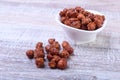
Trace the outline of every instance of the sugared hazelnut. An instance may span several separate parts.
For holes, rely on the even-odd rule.
[[[35,50],[34,54],[34,58],[44,58],[45,55],[43,51],[41,51]]]
[[[52,60],[54,60],[57,64],[58,62],[61,58],[60,56],[56,55],[54,55]]]
[[[60,45],[58,41],[55,41],[55,43],[54,41],[52,45],[51,43],[51,46],[59,50],[60,49]]]
[[[46,45],[45,48],[46,52],[49,53],[51,46],[50,45]]]
[[[73,22],[72,22],[70,26],[75,28],[80,29],[81,25],[79,21],[75,21]]]
[[[67,41],[63,41],[62,43],[62,47],[64,48],[70,45],[69,44]]]
[[[72,47],[70,46],[68,46],[64,48],[67,52],[69,52],[70,55],[73,54],[74,51]]]
[[[34,57],[34,51],[32,50],[28,50],[27,49],[26,54],[29,59],[33,59]]]
[[[70,55],[68,51],[67,50],[63,50],[60,54],[60,56],[63,58],[67,58],[65,59],[69,58]]]
[[[88,28],[88,30],[95,30],[96,28],[96,24],[94,22],[90,22],[87,26]]]
[[[82,19],[82,23],[80,24],[85,25],[86,25],[91,22],[91,19],[89,18],[84,18],[86,19]]]
[[[43,44],[42,42],[39,42],[36,44],[36,48],[42,48]]]
[[[81,13],[79,13],[77,17],[79,20],[85,19],[85,16]]]
[[[39,68],[43,68],[44,66],[44,58],[36,58],[35,61],[36,66]]]
[[[62,69],[62,70],[67,68],[67,60],[65,58],[61,58],[58,62],[57,67],[58,69]]]
[[[48,56],[47,57],[48,61],[50,61],[54,58],[53,57],[50,53],[46,55]]]
[[[51,39],[48,39],[49,44],[53,44],[55,41],[55,39],[53,38],[49,38]]]
[[[53,47],[54,48],[50,48],[50,54],[53,55],[58,55],[59,54],[59,50]]]
[[[51,69],[55,69],[57,67],[57,63],[56,62],[51,60],[48,64]]]

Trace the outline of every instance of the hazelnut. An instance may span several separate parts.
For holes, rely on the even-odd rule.
[[[79,20],[85,19],[85,16],[81,13],[79,13],[77,17]]]
[[[61,19],[60,19],[63,24],[67,18],[65,17],[61,17]]]
[[[34,58],[40,58],[38,57],[44,58],[44,56],[45,56],[43,51],[41,51],[35,50],[34,54]]]
[[[43,44],[42,42],[38,42],[36,45],[36,48],[40,48],[44,45]]]
[[[50,47],[50,45],[46,45],[45,48],[46,52],[49,53],[51,45]]]
[[[61,11],[59,15],[62,17],[62,16],[66,16],[66,12],[69,10],[65,8],[63,11]]]
[[[54,58],[53,57],[50,53],[46,55],[48,56],[47,57],[48,61],[50,61]]]
[[[69,44],[67,41],[63,41],[62,43],[62,47],[64,48],[70,45]]]
[[[78,29],[82,26],[81,25],[79,21],[75,21],[73,22],[72,22],[70,26]]]
[[[52,61],[55,61],[57,64],[58,62],[61,58],[60,56],[54,55]]]
[[[55,41],[55,39],[53,38],[49,39],[48,40],[49,44],[53,44]]]
[[[86,19],[82,19],[82,25],[86,25],[91,22],[91,19],[89,18],[84,18]]]
[[[67,58],[65,59],[69,58],[70,55],[68,51],[67,50],[63,50],[60,54],[60,56],[63,58]]]
[[[64,21],[64,24],[70,26],[71,24],[70,19],[69,21],[68,19]]]
[[[61,58],[58,62],[57,67],[58,69],[62,69],[62,70],[67,68],[67,60],[65,58]]]
[[[57,65],[57,63],[56,62],[51,60],[48,64],[51,69],[55,69]]]
[[[44,50],[41,46],[41,48],[37,48],[36,47],[35,52],[39,52],[40,51],[44,52]]]
[[[59,50],[53,47],[53,48],[50,49],[50,54],[53,55],[58,55],[59,54]]]
[[[43,68],[44,66],[44,58],[36,58],[35,61],[36,66],[39,68]]]
[[[68,46],[63,49],[66,50],[68,52],[69,52],[70,55],[73,54],[74,51],[72,47],[70,46]]]
[[[54,42],[53,43],[51,46],[59,50],[60,48],[60,44],[56,41]]]
[[[28,50],[27,49],[26,54],[29,59],[33,59],[34,55],[34,51],[32,50]]]
[[[90,22],[87,26],[88,28],[88,30],[95,30],[96,28],[96,24],[94,22]]]
[[[94,18],[94,21],[98,29],[99,28],[101,27],[103,22],[100,20],[96,18]]]

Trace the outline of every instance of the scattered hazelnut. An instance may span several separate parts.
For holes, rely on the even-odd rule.
[[[50,68],[55,69],[57,67],[57,63],[54,61],[50,61],[48,64]]]
[[[38,42],[36,45],[36,48],[40,48],[44,45],[43,44],[42,42]]]
[[[60,56],[54,55],[52,60],[54,60],[57,64],[58,62],[61,58]]]
[[[53,43],[51,46],[59,50],[60,48],[60,44],[56,41],[54,42]]]
[[[48,40],[49,44],[53,44],[55,41],[55,39],[53,38],[49,39]]]
[[[61,50],[59,42],[57,40],[56,42],[54,38],[52,38],[48,40],[49,44],[45,46],[45,49],[47,53],[47,55],[45,58],[45,56],[43,44],[42,42],[38,42],[36,45],[35,50],[30,50],[26,51],[26,55],[27,55],[29,59],[33,59],[33,58],[35,59],[35,63],[38,68],[42,68],[46,65],[44,63],[45,59],[47,56],[47,58],[49,62],[48,61],[48,66],[53,69],[57,68],[60,69],[66,69],[67,67],[67,59],[69,58],[70,54],[74,53],[73,52],[73,49],[67,41],[63,41],[62,43],[63,51],[62,50],[60,54],[60,48]]]
[[[69,52],[70,55],[73,54],[74,51],[72,47],[70,46],[68,46],[64,48],[67,52]]]
[[[47,53],[47,58],[50,62],[53,58],[53,57],[50,53],[48,55]]]
[[[60,54],[60,56],[63,58],[67,58],[65,59],[69,58],[70,55],[68,51],[67,50],[63,50]]]
[[[49,53],[51,45],[50,47],[50,45],[46,45],[45,48],[46,52]]]
[[[58,61],[57,68],[62,69],[62,70],[67,68],[67,60],[64,58],[62,58]]]
[[[35,50],[34,54],[34,58],[44,58],[44,56],[45,56],[43,51],[41,51]]]
[[[67,41],[63,41],[62,43],[62,47],[64,48],[70,45],[69,44]]]
[[[27,49],[26,54],[29,59],[33,59],[34,57],[34,51],[32,50],[28,50]]]
[[[43,68],[44,66],[44,58],[36,58],[35,61],[36,66],[39,68]]]
[[[58,55],[59,54],[59,50],[53,47],[53,48],[50,49],[50,54],[53,55]]]

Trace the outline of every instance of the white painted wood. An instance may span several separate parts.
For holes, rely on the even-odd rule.
[[[120,26],[119,28],[120,22],[120,7],[119,5],[120,1],[115,1],[111,0],[107,1],[103,0],[97,1],[99,0],[91,0],[93,1],[87,0],[73,0],[75,1],[67,0],[14,0],[0,0],[0,80],[120,80]],[[78,46],[73,45],[73,41],[69,39],[62,29],[56,22],[55,20],[55,16],[59,10],[65,7],[72,7],[76,6],[79,5],[87,9],[91,9],[99,11],[105,14],[106,18],[108,21],[105,30],[100,33],[97,37],[96,41],[87,44],[83,44]],[[59,70],[57,69],[53,70],[48,68],[47,61],[46,63],[46,67],[43,69],[39,69],[35,67],[34,60],[32,60],[32,61],[26,58],[25,51],[29,49],[33,49],[37,41],[43,41],[45,46],[47,43],[47,39],[53,37],[61,43],[63,40],[67,40],[71,43],[75,50],[74,54],[76,55],[70,57],[69,64],[69,68],[65,70]]]

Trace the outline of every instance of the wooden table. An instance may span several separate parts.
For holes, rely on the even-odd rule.
[[[0,0],[0,80],[120,80],[120,25],[120,7],[119,5],[120,1],[115,1],[111,0],[107,1],[103,0],[97,1],[99,0],[72,0],[74,1],[68,0],[43,0],[45,1],[39,0]],[[107,24],[105,29],[98,35],[96,41],[86,44],[82,44],[78,46],[75,46],[59,25],[55,22],[55,17],[59,10],[64,8],[67,7],[74,7],[76,6],[80,6],[86,9],[91,9],[96,10],[105,14],[107,20]],[[43,41],[45,46],[47,43],[47,39],[52,38],[56,38],[60,43],[64,40],[68,40],[74,48],[75,49],[74,53],[75,55],[71,57],[69,61],[68,62],[69,68],[65,70],[51,69],[48,67],[47,62],[45,62],[46,66],[45,68],[41,69],[36,68],[35,63],[34,65],[34,60],[29,60],[26,56],[25,54],[26,50],[30,49],[34,49],[35,44],[39,41]]]

